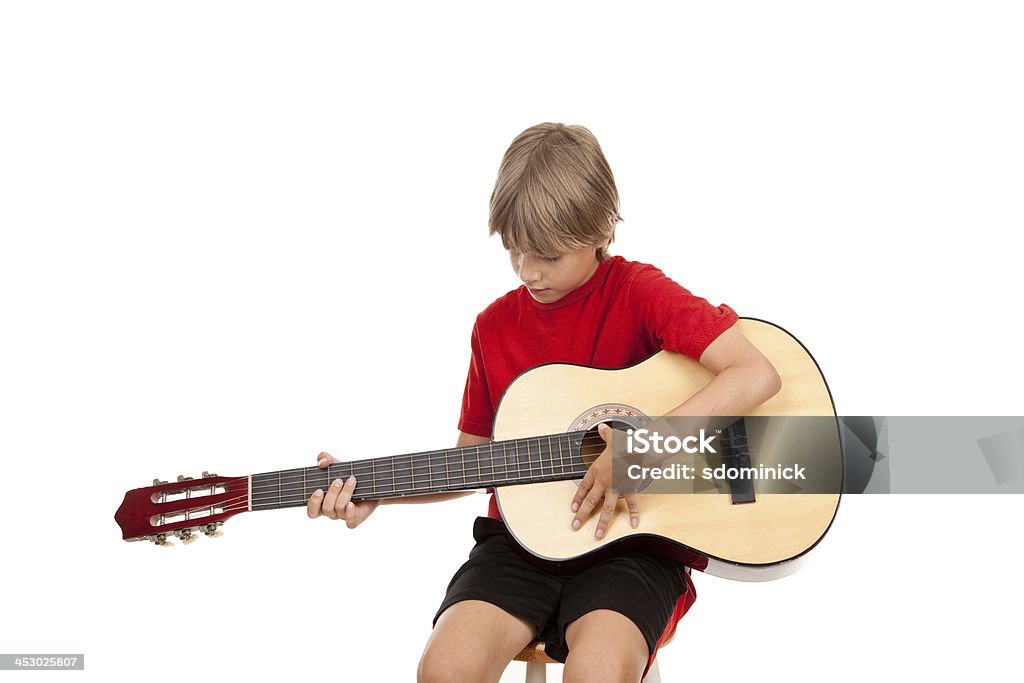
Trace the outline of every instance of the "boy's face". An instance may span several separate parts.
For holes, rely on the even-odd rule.
[[[534,299],[539,302],[548,304],[556,302],[586,282],[595,272],[599,264],[596,254],[597,244],[561,254],[540,256],[511,251],[509,253],[513,268]]]

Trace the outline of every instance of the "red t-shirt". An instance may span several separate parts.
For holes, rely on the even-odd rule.
[[[546,304],[535,301],[523,285],[499,298],[478,315],[471,338],[472,353],[458,429],[469,434],[491,437],[496,408],[508,384],[525,370],[547,363],[564,362],[612,370],[636,364],[662,349],[679,352],[697,361],[710,343],[737,321],[737,314],[726,305],[715,306],[694,295],[651,265],[633,262],[617,256],[601,263],[590,280],[555,303]],[[687,575],[688,590],[680,598],[659,644],[672,635],[676,625],[695,598],[695,590]],[[487,515],[500,520],[492,491]]]
[[[497,404],[509,383],[524,371],[542,364],[561,362],[611,369],[633,365],[662,349],[675,351],[697,360],[710,343],[738,320],[734,311],[726,305],[714,307],[704,299],[693,295],[654,266],[628,261],[618,256],[602,262],[588,281],[552,305],[535,301],[523,285],[496,300],[477,316],[471,339],[472,354],[458,428],[464,432],[490,438]]]

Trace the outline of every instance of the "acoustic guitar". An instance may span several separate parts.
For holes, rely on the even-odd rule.
[[[650,478],[641,485],[641,524],[636,530],[617,520],[601,540],[595,540],[596,514],[577,532],[570,529],[568,503],[588,466],[605,446],[595,428],[603,421],[619,428],[639,429],[701,389],[714,375],[691,358],[663,351],[632,367],[610,370],[554,363],[523,372],[505,391],[496,414],[492,443],[336,463],[326,468],[305,467],[234,477],[206,473],[198,479],[184,477],[128,491],[114,516],[126,541],[150,540],[162,546],[175,536],[188,544],[200,533],[215,536],[226,519],[243,512],[304,506],[314,491],[353,474],[358,478],[353,500],[380,499],[494,487],[498,507],[512,537],[528,557],[554,570],[572,571],[607,554],[634,548],[659,553],[708,573],[740,580],[766,580],[792,573],[827,532],[837,511],[843,484],[843,460],[840,436],[831,395],[816,362],[794,336],[769,322],[744,318],[739,323],[743,334],[771,361],[783,379],[780,392],[720,434],[720,447],[703,461],[706,465],[762,467],[802,464],[816,471],[814,488],[746,477],[723,481],[696,481],[687,494]]]

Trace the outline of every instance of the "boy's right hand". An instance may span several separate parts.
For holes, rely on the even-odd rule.
[[[356,486],[356,479],[353,475],[344,483],[339,478],[332,482],[325,494],[320,488],[314,492],[307,503],[307,514],[310,519],[316,518],[322,515],[334,520],[344,520],[349,529],[353,529],[364,521],[376,508],[380,504],[380,500],[365,500],[357,503],[350,501]],[[325,452],[321,452],[318,456],[318,466],[323,469],[339,461]]]

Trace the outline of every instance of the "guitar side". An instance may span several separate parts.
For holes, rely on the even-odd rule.
[[[840,494],[758,494],[755,503],[733,504],[729,495],[644,493],[640,496],[641,524],[636,530],[629,527],[624,501],[619,500],[619,513],[602,541],[593,538],[598,516],[594,515],[577,531],[572,531],[569,503],[578,485],[572,480],[495,489],[499,509],[514,538],[527,552],[557,568],[573,569],[606,554],[634,548],[661,553],[709,573],[739,580],[771,580],[795,571],[808,551],[826,534],[838,507]],[[579,429],[580,418],[595,413],[595,421],[606,419],[601,410],[609,405],[634,408],[648,416],[661,416],[704,387],[714,375],[697,362],[677,354],[661,352],[634,366],[618,370],[601,370],[565,364],[550,364],[528,371],[515,380],[504,393],[495,421],[494,438],[500,440]],[[823,457],[835,463],[841,491],[842,454],[833,402],[823,377],[811,355],[787,331],[761,320],[743,319],[739,322],[742,333],[770,360],[784,380],[780,392],[753,411],[750,416],[831,416],[833,420],[818,422],[825,430],[816,437]]]

